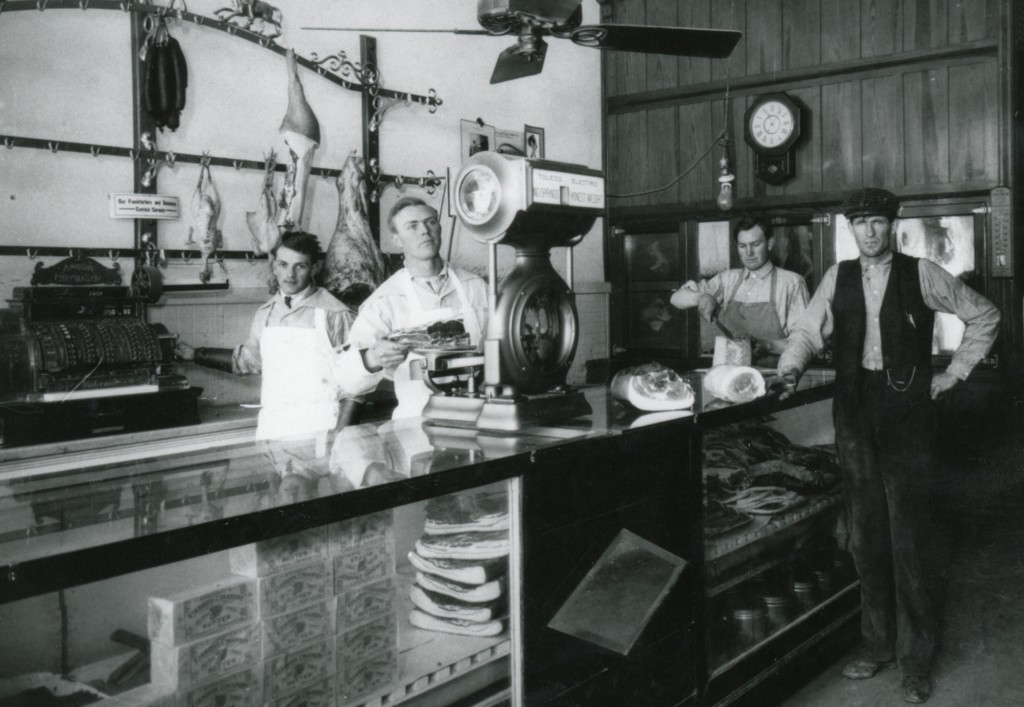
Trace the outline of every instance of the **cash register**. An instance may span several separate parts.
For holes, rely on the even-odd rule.
[[[173,363],[174,335],[161,325],[147,323],[146,306],[160,296],[155,277],[135,277],[131,286],[122,286],[120,267],[108,268],[79,253],[48,268],[37,265],[29,287],[15,287],[6,309],[0,309],[0,446],[8,447],[199,423],[197,404],[201,389],[190,387],[186,379],[175,371]]]

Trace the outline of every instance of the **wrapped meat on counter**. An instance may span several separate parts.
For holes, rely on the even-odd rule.
[[[495,531],[491,532],[466,532],[448,535],[424,535],[415,544],[415,552],[424,558],[483,560],[507,556],[510,550],[508,535],[508,531]]]
[[[661,364],[650,363],[621,370],[613,378],[610,385],[610,392],[616,398],[644,411],[657,411],[680,410],[692,407],[695,397],[692,387],[673,370]]]
[[[713,397],[733,403],[746,403],[765,395],[766,389],[764,378],[757,369],[746,366],[721,365],[712,367],[704,377],[704,389]]]

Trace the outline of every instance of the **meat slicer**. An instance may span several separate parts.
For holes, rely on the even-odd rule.
[[[488,247],[488,320],[483,355],[463,352],[430,352],[424,360],[424,380],[434,393],[422,413],[432,424],[500,431],[517,431],[592,412],[581,393],[565,383],[579,339],[579,322],[572,285],[572,248],[580,242],[605,207],[604,177],[600,172],[576,165],[481,151],[467,160],[451,186],[455,209],[467,233]],[[497,244],[509,245],[515,249],[515,264],[498,283]],[[550,262],[550,248],[565,247],[568,283],[559,276]]]

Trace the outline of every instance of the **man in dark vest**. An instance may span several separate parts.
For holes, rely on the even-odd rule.
[[[895,659],[903,672],[902,697],[915,704],[928,700],[940,631],[938,596],[939,579],[928,554],[935,544],[930,534],[929,499],[935,476],[936,418],[934,401],[965,379],[993,345],[1001,317],[994,305],[936,264],[892,251],[899,202],[891,192],[867,188],[852,194],[844,206],[861,256],[841,262],[828,270],[780,357],[778,372],[787,398],[814,354],[831,338],[836,374],[836,394],[833,407],[837,449],[842,470],[851,550],[861,580],[863,653],[843,668],[843,675],[852,679],[870,678]],[[945,371],[931,371],[934,312],[953,313],[967,325],[962,340]]]

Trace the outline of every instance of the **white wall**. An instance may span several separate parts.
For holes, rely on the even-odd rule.
[[[444,102],[433,115],[421,106],[396,106],[388,112],[381,130],[381,165],[385,173],[419,176],[431,170],[440,175],[460,165],[460,119],[480,119],[499,128],[521,130],[524,123],[545,128],[547,158],[601,168],[602,158],[600,111],[600,52],[552,38],[543,74],[493,86],[488,82],[496,58],[513,38],[435,33],[362,32],[376,37],[382,86],[423,95],[433,88]],[[131,146],[130,50],[127,14],[79,9],[0,14],[0,133],[59,140]],[[180,129],[158,135],[158,149],[257,160],[272,148],[281,156],[286,149],[277,131],[286,106],[285,60],[248,42],[194,24],[171,21],[170,30],[183,47],[191,75]],[[0,244],[131,249],[133,240],[132,223],[108,218],[106,194],[132,190],[131,166],[128,159],[18,148],[0,150]],[[284,33],[276,41],[307,57],[316,52],[322,57],[342,51],[358,62],[360,31],[305,31],[306,27],[476,29],[475,0],[447,0],[438,4],[414,0],[290,0],[276,2],[284,15]],[[267,298],[266,267],[228,259],[224,271],[214,268],[214,282],[230,281],[229,291],[168,295],[150,314],[193,345],[228,346],[241,343],[256,305]],[[304,69],[301,78],[324,135],[314,160],[316,167],[340,168],[348,152],[361,147],[359,93],[344,90]],[[580,380],[585,359],[608,355],[601,220],[574,253],[581,310],[586,316],[574,379]],[[211,168],[223,203],[221,222],[226,250],[243,250],[251,247],[243,213],[254,209],[262,178],[260,171]],[[326,248],[337,218],[337,193],[332,180],[312,176],[303,226],[321,237]],[[229,403],[258,398],[257,383],[196,369],[188,375],[210,401]],[[0,257],[0,299],[9,297],[12,286],[28,284],[35,263],[54,264],[59,258]],[[158,172],[158,192],[179,196],[186,209],[199,167],[182,163]],[[463,266],[483,268],[485,248],[455,230],[452,259]],[[158,239],[165,249],[186,248],[187,219],[160,223]],[[163,275],[167,283],[198,283],[199,265],[172,258]],[[218,0],[191,0],[188,10],[206,16],[229,3]],[[597,1],[585,0],[584,21],[599,21]],[[565,258],[556,251],[553,259],[560,270]],[[502,268],[510,263],[509,253],[502,252]]]
[[[524,123],[545,128],[547,158],[601,168],[600,53],[552,39],[543,74],[492,87],[488,82],[496,58],[512,38],[368,32],[376,38],[383,86],[424,95],[433,87],[444,102],[433,116],[421,107],[396,107],[387,114],[380,138],[383,171],[411,175],[457,169],[460,161],[460,118],[481,118],[497,127],[521,130]],[[79,9],[0,13],[0,134],[131,147],[132,141],[129,27],[125,13]],[[159,135],[157,148],[259,161],[268,149],[285,150],[277,130],[286,105],[284,59],[215,30],[172,22],[170,30],[183,46],[191,75],[181,129]],[[0,245],[131,249],[132,223],[108,218],[106,194],[132,190],[132,168],[127,159],[18,148],[0,150]],[[305,56],[343,51],[358,61],[359,32],[303,32],[301,26],[475,28],[475,0],[302,0],[277,3],[284,13],[286,32],[277,41]],[[195,345],[230,346],[243,340],[256,305],[267,297],[265,267],[232,260],[214,281],[231,280],[228,291],[168,295],[150,316]],[[0,608],[0,657],[49,651],[45,666],[32,661],[7,664],[0,674],[59,667],[56,596],[50,595]],[[584,361],[608,355],[607,302],[600,221],[574,254],[582,331],[576,380],[581,379]],[[324,134],[314,165],[339,169],[347,152],[360,147],[360,97],[303,70],[302,79]],[[263,176],[258,172],[215,167],[212,172],[223,202],[224,249],[241,250],[250,247],[243,212],[253,209]],[[100,605],[120,613],[141,590],[106,581],[68,593],[73,611],[84,616]],[[256,381],[196,369],[188,375],[210,401],[229,403],[258,398]],[[337,219],[337,195],[332,182],[315,177],[304,225],[327,241]],[[0,257],[0,299],[10,298],[12,287],[28,285],[35,263],[54,264],[59,258]],[[158,172],[159,193],[178,195],[186,206],[197,177],[197,166],[182,164]],[[87,638],[88,630],[76,622],[74,659],[85,660],[117,650],[104,635]],[[452,259],[477,267],[484,263],[484,247],[456,235]],[[164,272],[167,283],[197,283],[198,264],[172,261]],[[184,248],[186,224],[180,221],[161,224],[158,235],[163,248]],[[191,562],[177,583],[211,573],[221,555]],[[229,3],[223,0],[189,0],[189,11],[206,15]],[[126,626],[139,631],[144,611],[136,601],[125,617]],[[596,0],[584,0],[585,21],[598,21]],[[167,572],[141,575],[138,582],[162,582]],[[554,262],[561,270],[565,257],[556,252]]]

